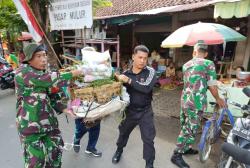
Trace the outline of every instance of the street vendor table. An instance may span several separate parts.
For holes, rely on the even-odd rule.
[[[227,91],[229,100],[236,102],[242,105],[247,104],[249,100],[249,98],[242,92],[243,88],[235,87],[232,86],[233,79],[232,82],[228,84],[223,84],[223,88],[222,86],[219,86],[219,88],[222,88]],[[228,107],[229,109],[232,113],[234,117],[241,117],[242,115],[241,110],[238,108],[234,106],[229,104]],[[215,102],[215,100],[209,90],[207,92],[207,97],[208,105],[207,112],[212,112],[213,110],[213,109],[209,103],[210,102]],[[221,89],[220,91],[219,89],[219,93],[222,98],[223,98]],[[248,87],[250,87],[249,85]]]

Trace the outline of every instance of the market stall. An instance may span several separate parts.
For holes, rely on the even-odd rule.
[[[224,85],[223,90],[224,88],[227,92],[228,94],[228,99],[231,101],[233,101],[243,105],[248,103],[249,99],[242,91],[243,88],[232,87],[231,85]],[[232,113],[234,117],[241,117],[242,115],[242,113],[240,109],[230,104],[228,106],[229,109]],[[207,98],[208,102],[215,102],[215,100],[211,94],[209,90],[207,93]],[[213,108],[209,103],[208,105],[207,112],[213,112]],[[219,93],[221,97],[223,97],[222,93],[224,92],[220,90],[219,89]]]
[[[186,45],[191,46],[195,45],[198,41],[202,40],[205,44],[209,45],[222,44],[226,44],[226,42],[235,42],[242,41],[247,38],[236,31],[224,25],[213,23],[206,23],[198,22],[198,23],[185,26],[178,29],[170,35],[162,42],[161,46],[164,48],[175,48],[182,47]],[[222,92],[226,91],[230,100],[237,102],[241,104],[248,104],[248,99],[242,92],[242,87],[234,85],[235,80],[230,78],[231,79],[224,80],[220,86],[222,88],[218,91],[222,97]],[[229,108],[232,112],[234,116],[241,116],[241,111],[230,105],[229,104]],[[207,93],[208,102],[214,101],[213,97],[209,90]],[[222,69],[227,70],[228,67],[220,68],[219,76],[220,75],[222,79],[223,77]],[[212,112],[213,108],[209,105],[208,106],[207,112]],[[232,64],[231,66],[231,62],[229,68],[231,70]],[[246,87],[249,83],[249,81],[245,81],[247,82]],[[242,78],[239,79],[242,80]]]
[[[77,37],[76,35],[72,36],[65,36],[63,31],[61,31],[62,41],[61,46],[63,47],[63,51],[65,55],[65,48],[69,48],[77,50],[78,49],[82,49],[83,47],[90,46],[94,46],[99,47],[101,52],[104,52],[106,48],[114,47],[116,50],[115,54],[113,56],[112,54],[112,59],[115,59],[116,61],[116,67],[120,68],[120,39],[118,35],[117,38],[113,38],[95,39],[90,39],[82,37]]]
[[[228,100],[231,101],[236,102],[242,105],[248,104],[249,100],[249,99],[242,91],[244,87],[250,87],[250,72],[239,72],[239,73],[235,79],[225,79],[218,82],[218,88],[219,93],[222,98],[224,97],[223,94],[225,91],[227,94]],[[242,113],[240,109],[228,103],[228,107],[229,109],[232,113],[234,117],[241,117],[242,115]],[[211,94],[209,90],[207,93],[208,103],[207,113],[208,112],[212,112],[213,110],[213,106],[212,108],[210,104],[209,106],[209,102],[215,102],[215,100]]]

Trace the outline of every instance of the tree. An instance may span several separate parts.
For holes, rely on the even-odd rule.
[[[8,41],[8,47],[11,53],[15,48],[13,44],[15,42],[21,31],[27,31],[27,27],[20,16],[17,12],[16,8],[12,0],[0,0],[0,31],[4,41]]]
[[[94,12],[99,8],[110,6],[112,6],[112,2],[107,0],[93,0],[93,6]]]

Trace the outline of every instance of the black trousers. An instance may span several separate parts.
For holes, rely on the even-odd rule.
[[[137,125],[139,125],[140,130],[141,134],[141,138],[143,142],[143,158],[147,161],[152,161],[155,159],[155,155],[154,140],[156,133],[154,124],[152,107],[148,107],[148,108],[141,109],[137,109],[129,108],[128,109],[126,113],[126,118],[120,123],[119,128],[119,137],[117,141],[117,145],[118,149],[121,149],[125,147],[128,141],[129,137],[130,134]]]

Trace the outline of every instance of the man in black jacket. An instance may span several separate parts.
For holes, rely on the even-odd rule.
[[[126,71],[121,75],[116,76],[119,80],[123,82],[127,90],[130,97],[130,103],[126,111],[126,118],[120,123],[119,128],[119,137],[117,141],[117,149],[112,159],[112,163],[118,163],[122,154],[123,150],[127,143],[130,134],[135,127],[139,124],[142,139],[143,143],[143,157],[146,162],[146,168],[153,168],[153,164],[155,157],[154,139],[156,134],[155,129],[153,118],[153,113],[151,104],[152,98],[152,92],[154,85],[156,82],[156,77],[155,72],[153,68],[147,66],[147,60],[149,52],[148,47],[141,45],[135,47],[133,57],[133,64],[132,68]]]

